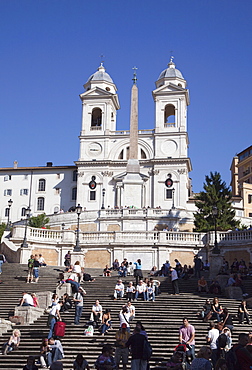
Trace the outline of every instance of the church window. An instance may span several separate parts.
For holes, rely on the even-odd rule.
[[[100,108],[94,108],[92,112],[91,127],[101,127],[102,123],[102,112]]]
[[[4,181],[8,181],[11,180],[11,175],[5,175],[4,177]]]
[[[44,201],[45,201],[43,197],[39,197],[37,200],[37,210],[40,211],[44,211]]]
[[[90,191],[90,201],[95,201],[96,199],[96,191]]]
[[[77,198],[77,187],[73,187],[75,188],[72,188],[72,200],[74,200],[74,202]]]
[[[12,189],[5,189],[4,192],[4,196],[11,196],[12,194]]]
[[[181,87],[183,86],[179,83],[178,86]]]
[[[168,127],[174,127],[175,125],[175,107],[173,105],[169,104],[165,106],[164,117],[165,126]]]
[[[251,205],[252,201],[252,194],[249,194],[248,197],[248,203],[250,203]]]
[[[21,210],[21,217],[25,217],[26,215],[26,209],[24,206]]]
[[[77,171],[78,170],[74,170],[73,173],[73,181],[76,182],[77,180],[77,174],[78,176]]]
[[[146,157],[147,159],[146,154],[143,150],[142,148],[141,150],[141,159],[146,159]]]
[[[20,189],[20,195],[28,195],[28,189]]]
[[[166,199],[172,199],[172,189],[165,189],[166,191]]]
[[[55,206],[54,209],[54,214],[57,214],[60,210],[58,206]]]
[[[5,208],[5,217],[9,217],[10,209],[11,208]]]
[[[45,191],[46,181],[45,179],[39,179],[38,190],[39,191]]]

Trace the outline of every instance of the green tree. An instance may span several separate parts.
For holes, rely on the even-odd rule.
[[[7,225],[5,223],[1,223],[0,226],[0,241],[1,239],[3,234],[5,230]]]
[[[223,231],[234,228],[239,225],[239,221],[234,220],[235,212],[232,208],[231,202],[232,194],[230,190],[227,186],[225,182],[221,180],[221,175],[217,172],[214,173],[210,172],[210,176],[205,176],[204,190],[199,193],[195,198],[196,200],[195,204],[199,210],[194,214],[195,220],[194,222],[196,231],[202,231],[207,232],[215,229],[215,219],[213,213],[213,207],[217,207],[216,224],[217,230]]]
[[[29,218],[29,226],[37,228],[41,228],[46,226],[45,225],[49,222],[49,219],[44,213],[37,216],[33,216]]]

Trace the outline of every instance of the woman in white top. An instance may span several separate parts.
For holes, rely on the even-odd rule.
[[[2,354],[6,355],[9,352],[17,349],[20,343],[20,339],[21,335],[20,331],[18,329],[14,329],[16,330],[13,330],[12,334],[9,339],[8,342],[5,343],[3,347],[4,348]]]
[[[135,292],[135,288],[133,284],[133,282],[129,282],[129,284],[126,289],[126,297],[128,300],[129,301],[134,300]]]
[[[78,282],[84,281],[83,280],[83,274],[82,269],[80,265],[80,261],[76,261],[73,267],[72,272],[77,274],[78,278]]]

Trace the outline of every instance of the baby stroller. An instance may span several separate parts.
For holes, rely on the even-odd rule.
[[[178,344],[174,349],[174,353],[180,353],[181,357],[181,368],[184,370],[189,370],[191,368],[189,360],[187,356],[187,353],[188,349],[186,345],[186,344],[181,343],[183,344]]]

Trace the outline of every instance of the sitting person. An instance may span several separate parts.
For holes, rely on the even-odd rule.
[[[219,301],[217,297],[214,297],[213,300],[211,308],[212,312],[212,319],[217,319],[218,323],[219,322],[221,321],[221,317],[223,313],[223,311],[222,307],[219,303]]]
[[[9,352],[13,351],[18,349],[20,342],[21,333],[20,332],[18,329],[14,329],[16,330],[13,330],[12,335],[10,336],[8,341],[3,345],[2,350],[2,354],[5,355]]]
[[[147,283],[146,292],[146,297],[147,301],[148,301],[152,300],[154,303],[155,299],[155,289],[151,283],[149,282]]]
[[[102,324],[100,329],[99,330],[101,331],[101,335],[104,336],[104,334],[108,332],[108,331],[111,327],[112,324],[110,311],[111,311],[110,309],[106,309],[102,317]]]
[[[235,282],[234,275],[232,274],[230,274],[227,284],[227,287],[231,286],[235,286]]]
[[[157,295],[161,294],[160,287],[160,281],[156,279],[153,279],[153,277],[150,277],[150,280],[149,280],[152,285],[154,289],[155,296],[159,296]]]
[[[111,271],[108,265],[106,265],[103,271],[103,276],[107,277],[111,277]]]
[[[50,350],[47,356],[48,367],[49,366],[51,366],[53,362],[55,362],[64,358],[64,353],[62,345],[60,341],[53,338],[50,338],[48,341]]]
[[[126,289],[126,297],[128,300],[129,301],[134,300],[135,294],[135,287],[133,286],[133,282],[129,282],[129,284]]]
[[[88,362],[84,359],[83,355],[79,353],[76,357],[76,359],[74,361],[73,366],[73,370],[90,370],[90,368]]]
[[[109,344],[105,344],[102,348],[102,353],[97,359],[94,365],[97,370],[116,370],[117,368],[117,366],[114,358],[112,355],[113,351],[113,347]]]
[[[62,273],[60,273],[59,276],[60,281],[59,282],[57,288],[59,288],[59,290],[64,283],[69,283],[71,284],[72,292],[74,293],[78,293],[80,287],[82,289],[80,286],[80,283],[78,281],[78,277],[76,273],[71,273],[71,274],[68,279],[64,279],[64,274]]]
[[[112,267],[114,271],[118,271],[119,267],[119,264],[118,259],[115,259],[115,260],[112,265]]]
[[[23,294],[23,296],[20,301],[19,305],[22,306],[34,306],[34,304],[32,296],[25,291],[21,294]]]
[[[203,308],[201,313],[201,317],[202,317],[204,322],[206,322],[211,318],[212,314],[212,305],[210,301],[210,299],[206,299],[205,304],[204,303]]]
[[[130,313],[129,321],[132,321],[135,317],[135,306],[132,305],[131,301],[128,301],[126,305],[123,307],[126,307],[128,312]]]
[[[126,277],[127,275],[127,269],[126,265],[122,262],[120,268],[119,266],[118,275],[121,277]]]
[[[244,296],[248,296],[248,293],[245,292],[245,288],[243,284],[242,278],[240,273],[238,273],[237,275],[236,273],[235,280],[235,285],[236,287],[240,287],[242,291],[243,295]]]
[[[183,370],[184,368],[183,364],[182,364],[184,356],[184,351],[176,350],[175,350],[171,358],[165,365],[167,370]]]
[[[215,278],[211,283],[209,289],[210,293],[213,294],[220,294],[221,292],[221,288],[219,283]]]
[[[40,348],[40,361],[42,368],[47,368],[47,357],[50,350],[49,344],[48,342],[48,338],[44,338],[42,341]]]
[[[146,301],[147,297],[146,296],[146,289],[145,285],[144,285],[142,280],[140,280],[139,283],[136,288],[135,299],[136,300],[138,299],[139,295],[142,295],[144,301]]]
[[[102,307],[98,299],[95,303],[92,307],[91,315],[90,316],[90,320],[95,322],[97,328],[99,326],[99,322],[101,322],[102,316]]]
[[[132,263],[133,262],[129,262],[129,264],[127,270],[128,271],[127,275],[132,276],[134,275],[134,267]]]
[[[223,308],[223,312],[222,316],[224,325],[222,326],[224,326],[231,330],[232,332],[233,328],[234,328],[232,315],[231,315],[226,307]]]
[[[209,291],[208,287],[207,282],[204,277],[205,276],[201,276],[201,277],[198,281],[198,292],[203,292],[204,290],[207,294]]]
[[[182,279],[184,280],[188,280],[189,278],[189,269],[186,264],[185,264],[182,269],[181,276]]]
[[[114,296],[114,300],[121,299],[123,298],[124,294],[124,284],[123,284],[121,279],[120,278],[117,282],[116,287],[115,285]]]
[[[250,324],[249,313],[246,306],[246,300],[242,300],[242,301],[238,308],[238,314],[239,324],[241,324],[245,321],[243,320],[246,319],[246,323],[249,325]]]
[[[64,293],[62,301],[62,306],[60,312],[64,312],[67,313],[70,311],[68,310],[72,308],[72,301],[67,293]]]
[[[46,262],[43,256],[41,255],[43,254],[39,254],[38,262],[39,262],[40,267],[44,267],[47,266]]]

